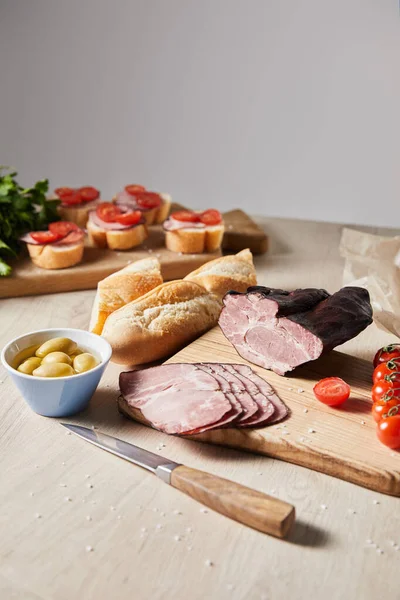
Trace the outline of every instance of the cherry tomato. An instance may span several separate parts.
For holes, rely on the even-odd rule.
[[[132,211],[134,212],[130,212],[118,215],[115,217],[115,221],[121,224],[126,225],[136,225],[142,219],[142,215],[141,211]]]
[[[93,201],[100,197],[100,193],[96,188],[89,186],[84,186],[86,187],[82,187],[78,190],[81,196],[82,200],[82,201],[87,202]]]
[[[395,385],[396,382],[388,381],[384,379],[378,381],[373,385],[372,390],[372,398],[373,402],[377,402],[383,399],[389,399],[393,397],[399,397],[400,401],[400,384]]]
[[[183,222],[190,222],[195,223],[200,221],[200,218],[198,214],[191,211],[185,210],[181,210],[183,211],[178,211],[171,214],[170,216],[174,219]]]
[[[385,445],[392,449],[396,449],[400,448],[400,415],[395,415],[383,419],[378,423],[377,430],[377,435],[379,440]]]
[[[205,224],[206,225],[211,226],[219,224],[222,220],[222,216],[220,212],[218,210],[214,209],[209,209],[199,214],[201,222]]]
[[[98,205],[96,209],[96,213],[98,217],[102,220],[106,222],[115,222],[117,216],[121,215],[121,209],[116,205],[110,202],[103,202]]]
[[[37,242],[41,244],[53,243],[54,242],[58,241],[61,237],[61,236],[50,231],[38,231],[34,232],[29,233],[33,239]]]
[[[58,197],[62,199],[65,196],[69,196],[73,194],[74,194],[75,190],[73,188],[67,187],[61,187],[56,189],[55,190],[55,194],[59,196]]]
[[[61,197],[62,204],[69,206],[81,204],[83,200],[82,199],[80,192],[76,190],[76,191],[71,192],[73,193],[69,195],[65,195]]]
[[[375,402],[372,407],[372,416],[376,422],[380,422],[383,418],[389,414],[389,416],[393,416],[399,412],[400,408],[400,397],[394,398],[387,401],[383,401]]]
[[[158,208],[161,203],[161,199],[159,194],[152,192],[143,191],[145,192],[136,193],[136,201],[139,207],[143,209],[149,209]]]
[[[57,222],[50,223],[48,227],[50,232],[60,237],[64,237],[72,231],[82,231],[75,223],[67,221],[59,221]]]
[[[329,377],[321,380],[314,386],[313,390],[317,399],[323,403],[330,406],[339,406],[349,398],[350,394],[350,386],[340,378],[336,377]]]
[[[390,344],[390,345],[380,348],[375,355],[373,362],[374,367],[377,367],[380,363],[387,362],[394,358],[400,358],[400,344]]]
[[[131,184],[126,186],[125,185],[125,190],[128,194],[133,195],[135,195],[140,192],[144,192],[146,191],[144,186],[135,184]]]
[[[387,362],[379,364],[374,370],[373,375],[373,382],[375,383],[381,380],[396,382],[400,382],[400,359],[393,359]]]

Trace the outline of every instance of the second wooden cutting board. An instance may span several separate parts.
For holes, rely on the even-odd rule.
[[[239,356],[217,326],[166,362],[211,362],[248,364],[273,387],[291,410],[291,416],[285,422],[260,429],[221,429],[193,436],[191,439],[250,451],[270,456],[313,469],[386,494],[400,496],[400,453],[391,451],[377,440],[374,422],[371,415],[371,379],[372,367],[369,362],[334,351],[315,361],[297,369],[289,377],[282,377],[246,361]],[[329,376],[340,376],[348,382],[352,390],[351,397],[343,408],[335,409],[324,405],[316,400],[313,393],[313,387],[318,380]]]

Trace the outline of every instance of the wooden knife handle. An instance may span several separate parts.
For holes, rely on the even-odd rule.
[[[181,465],[171,472],[171,485],[205,505],[218,512],[228,517],[260,531],[282,538],[286,536],[294,522],[295,516],[295,508],[290,504],[223,478]]]

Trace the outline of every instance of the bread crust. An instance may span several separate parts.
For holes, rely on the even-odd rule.
[[[114,273],[98,283],[97,291],[91,314],[90,329],[93,333],[101,334],[106,320],[111,313],[148,292],[163,283],[160,264],[157,258],[153,257],[149,257],[135,262]]]
[[[67,268],[75,265],[81,262],[84,250],[84,240],[75,244],[58,245],[54,244],[39,245],[27,244],[28,251],[32,261],[35,265],[41,268],[50,270]]]
[[[77,225],[82,228],[86,228],[89,216],[90,209],[93,210],[93,206],[91,202],[88,206],[74,206],[68,207],[60,205],[57,210],[62,220],[73,222]]]
[[[257,281],[256,273],[251,252],[247,249],[235,255],[221,257],[208,262],[186,276],[184,280],[194,281],[202,286],[209,291],[222,298],[228,291],[233,290],[240,292],[245,292],[249,286],[256,285]]]
[[[188,253],[197,253],[214,252],[220,248],[222,242],[224,231],[224,224],[216,226],[206,227],[204,229],[192,228],[179,229],[165,232],[165,241],[167,249],[171,251],[185,254]]]
[[[106,320],[103,331],[103,335],[109,342],[113,349],[112,361],[127,365],[137,365],[155,361],[170,355],[212,327],[217,324],[222,305],[221,301],[217,296],[206,291],[202,286],[190,281],[179,280],[162,284],[138,299],[131,302],[112,313]]]
[[[144,224],[137,225],[131,228],[122,230],[103,230],[89,220],[87,224],[87,229],[90,242],[94,245],[100,248],[109,248],[115,250],[128,250],[141,244],[148,236],[147,226]]]

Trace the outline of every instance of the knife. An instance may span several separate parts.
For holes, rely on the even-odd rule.
[[[122,440],[82,426],[60,423],[73,433],[98,447],[150,471],[164,481],[212,509],[230,518],[262,532],[283,538],[287,535],[295,519],[295,508],[290,504],[239,484],[199,470],[193,469],[172,461]]]

